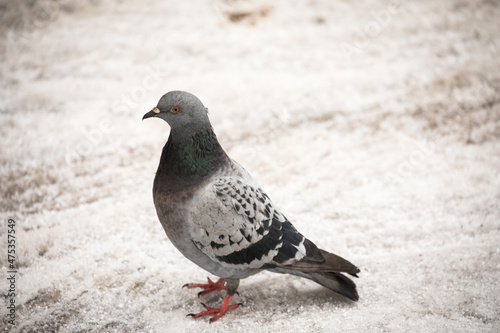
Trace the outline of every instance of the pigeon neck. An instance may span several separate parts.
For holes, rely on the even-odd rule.
[[[161,183],[166,187],[162,190],[169,192],[173,192],[185,190],[191,186],[198,184],[216,171],[223,165],[230,160],[219,143],[212,129],[212,128],[197,132],[191,135],[171,130],[169,138],[165,146],[164,146],[157,173],[157,177],[162,179]]]

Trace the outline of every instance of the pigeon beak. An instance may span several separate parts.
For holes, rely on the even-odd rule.
[[[157,116],[160,112],[160,110],[156,107],[154,108],[150,111],[145,114],[142,119],[143,120],[148,118]]]

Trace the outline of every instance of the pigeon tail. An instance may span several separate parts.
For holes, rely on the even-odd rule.
[[[350,299],[354,301],[358,301],[359,297],[357,292],[355,283],[350,279],[343,275],[339,273],[333,272],[306,272],[304,277],[309,279],[325,287]]]
[[[359,268],[341,257],[321,249],[317,248],[317,246],[306,238],[305,243],[307,250],[307,255],[299,261],[286,265],[276,267],[268,270],[275,272],[290,274],[309,279],[317,283],[354,301],[359,299],[355,283],[341,273],[346,273],[356,277],[360,271]]]
[[[267,270],[277,273],[294,275],[311,280],[329,289],[354,301],[358,301],[359,297],[357,292],[355,283],[350,279],[340,273],[334,272],[306,272],[282,268],[273,268]]]

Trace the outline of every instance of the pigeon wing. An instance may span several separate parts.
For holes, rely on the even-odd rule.
[[[243,269],[269,267],[285,265],[298,261],[307,255],[307,241],[280,212],[276,209],[267,195],[260,189],[247,184],[242,178],[230,177],[218,177],[200,192],[192,201],[193,206],[190,210],[192,225],[191,233],[192,239],[198,248],[213,260],[227,267]]]

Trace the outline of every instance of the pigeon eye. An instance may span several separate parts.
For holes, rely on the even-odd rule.
[[[180,108],[176,106],[175,106],[171,108],[171,112],[174,113],[178,113],[180,110]]]

